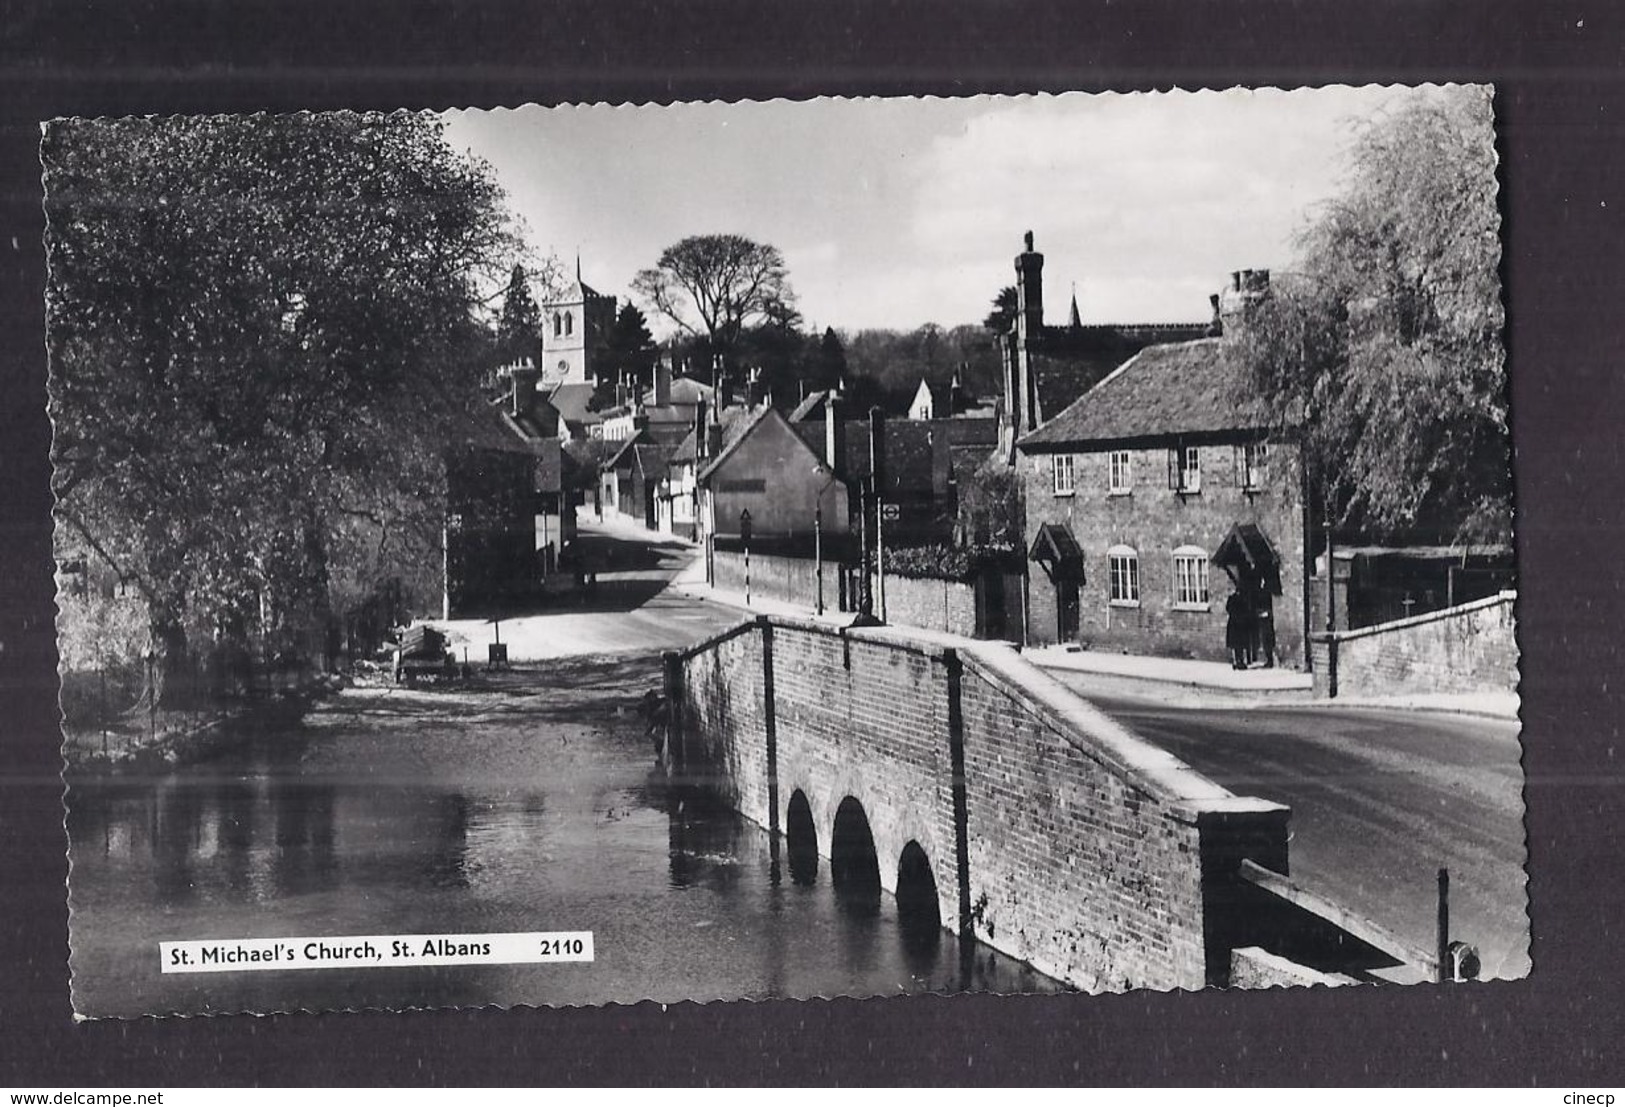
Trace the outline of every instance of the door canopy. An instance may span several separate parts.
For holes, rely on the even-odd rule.
[[[1212,564],[1223,569],[1239,582],[1248,581],[1256,582],[1274,595],[1281,595],[1280,559],[1272,543],[1256,524],[1238,523],[1233,526],[1212,557]]]
[[[1028,554],[1030,560],[1037,562],[1052,577],[1059,575],[1072,575],[1081,576],[1083,560],[1081,549],[1069,528],[1063,524],[1042,524],[1035,537]]]

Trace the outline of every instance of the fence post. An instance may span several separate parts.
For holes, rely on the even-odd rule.
[[[957,649],[949,648],[942,655],[946,673],[947,705],[947,723],[952,780],[951,785],[954,825],[955,866],[957,890],[957,932],[966,950],[974,934],[974,922],[971,902],[968,845],[968,801],[965,762],[962,692],[963,678],[963,663]]]
[[[1449,932],[1449,888],[1450,882],[1448,869],[1441,867],[1438,871],[1438,896],[1436,940],[1437,944],[1437,978],[1440,983],[1451,981],[1452,977]]]
[[[672,775],[686,767],[686,758],[683,739],[684,691],[683,686],[683,660],[680,652],[667,650],[662,653],[663,689],[667,707],[665,744],[667,775]]]

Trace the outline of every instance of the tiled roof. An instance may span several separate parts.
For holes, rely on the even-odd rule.
[[[633,447],[637,466],[646,478],[659,479],[665,475],[667,462],[673,451],[671,447],[653,443],[640,442]]]
[[[1189,324],[1159,325],[1093,325],[1076,328],[1045,327],[1029,346],[1030,366],[1037,398],[1037,415],[1041,422],[1055,417],[1107,375],[1149,345],[1188,341],[1200,338],[1207,332],[1207,325]]]
[[[952,473],[971,470],[997,445],[997,426],[993,420],[971,419],[942,419],[924,420],[888,419],[885,424],[886,491],[901,492],[943,492]],[[839,475],[848,480],[866,477],[871,470],[869,421],[848,419],[844,424],[844,456]],[[821,459],[826,449],[825,426],[821,423],[803,422],[794,426],[796,432]]]
[[[514,453],[535,453],[532,439],[519,428],[502,408],[480,403],[461,417],[463,433],[458,436],[462,444],[471,448]]]
[[[788,418],[791,423],[799,423],[808,418],[821,407],[826,396],[827,391],[815,391],[810,393],[793,409]]]
[[[777,412],[773,408],[765,406],[757,410],[734,409],[724,413],[722,443],[716,454],[706,462],[698,474],[699,479],[704,480],[725,460],[760,422]],[[728,415],[735,416],[730,422]]]
[[[1146,348],[1060,413],[1021,439],[1018,445],[1029,449],[1093,442],[1116,441],[1267,428],[1271,421],[1234,346],[1219,337]]]
[[[587,411],[587,405],[595,390],[595,386],[589,383],[568,383],[555,386],[546,397],[566,423],[575,426],[585,426],[603,421],[600,413]]]

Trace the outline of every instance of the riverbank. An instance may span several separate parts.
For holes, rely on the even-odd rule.
[[[64,722],[62,748],[65,773],[70,776],[103,776],[185,764],[227,750],[261,733],[296,725],[319,697],[333,693],[345,685],[345,678],[327,675],[293,688],[254,698],[204,704],[186,708],[128,712],[97,728],[73,727]]]

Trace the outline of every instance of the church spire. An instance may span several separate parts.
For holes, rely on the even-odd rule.
[[[1069,319],[1069,326],[1074,329],[1080,329],[1082,325],[1076,293],[1076,282],[1074,281],[1072,285],[1071,301]]]

